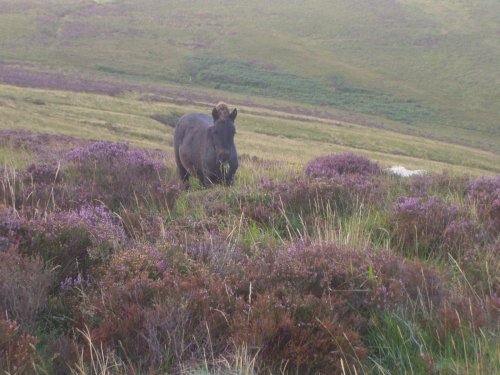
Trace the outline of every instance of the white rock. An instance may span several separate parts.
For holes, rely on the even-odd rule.
[[[411,170],[406,168],[402,166],[395,166],[385,169],[391,174],[403,177],[407,177],[415,175],[422,175],[426,173],[426,171],[424,170]]]

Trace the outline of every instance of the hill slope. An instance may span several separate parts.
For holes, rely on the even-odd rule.
[[[500,144],[499,115],[499,78],[500,45],[498,41],[500,5],[494,0],[436,2],[421,0],[337,1],[317,0],[302,4],[283,1],[242,3],[210,0],[196,5],[183,1],[122,1],[54,0],[50,2],[18,1],[2,1],[0,20],[0,60],[4,63],[37,64],[30,67],[48,66],[108,73],[136,81],[176,83],[192,87],[202,86],[237,93],[256,95],[374,116],[386,127],[419,135],[424,135],[496,151]],[[9,81],[5,74],[0,74],[0,81]]]
[[[444,169],[460,173],[485,174],[500,174],[500,155],[491,152],[364,125],[360,125],[347,121],[332,120],[314,113],[301,112],[291,115],[292,107],[280,107],[278,101],[271,106],[269,102],[246,102],[237,96],[231,104],[237,105],[240,113],[236,122],[237,129],[236,144],[240,153],[270,160],[280,160],[299,167],[314,157],[334,152],[350,151],[363,154],[387,166],[403,164],[407,167],[436,171]],[[185,89],[173,88],[160,91],[163,95],[135,92],[124,93],[114,96],[100,94],[14,87],[9,85],[0,85],[0,129],[16,129],[64,135],[81,138],[127,142],[137,146],[171,150],[173,129],[179,116],[190,111],[210,113],[215,97],[212,91],[197,91],[195,96],[189,97]],[[86,86],[98,90],[120,90],[120,85],[106,86],[104,81],[100,81],[101,86]],[[180,101],[176,90],[180,90],[186,97]],[[2,159],[0,145],[0,163],[6,163]],[[27,156],[26,162],[32,160]],[[142,87],[126,87],[138,89]]]

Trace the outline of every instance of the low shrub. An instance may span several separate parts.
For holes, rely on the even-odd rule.
[[[465,196],[465,193],[471,177],[464,175],[454,176],[445,171],[439,173],[428,173],[421,175],[416,175],[405,181],[405,184],[410,195],[419,197],[427,195],[432,195],[445,196],[451,194],[453,194],[460,198]]]
[[[299,372],[341,372],[341,359],[344,365],[352,369],[359,366],[366,354],[366,349],[360,335],[369,327],[371,312],[375,309],[385,310],[419,301],[429,309],[438,308],[448,299],[441,275],[420,262],[407,260],[394,254],[355,250],[339,247],[332,243],[311,243],[298,241],[285,246],[271,250],[260,257],[244,263],[239,271],[225,278],[239,301],[232,322],[233,341],[261,348],[260,356],[271,369],[278,370],[283,361]]]
[[[366,349],[356,328],[359,326],[358,317],[355,313],[349,318],[339,316],[335,313],[338,303],[334,297],[319,299],[310,295],[301,296],[295,295],[286,301],[286,305],[273,294],[262,294],[246,309],[241,310],[234,316],[233,331],[233,339],[237,345],[245,344],[259,349],[259,357],[270,371],[279,371],[285,362],[289,369],[297,373],[336,373],[342,371],[342,367],[350,369],[360,368],[361,361],[366,357]]]
[[[86,206],[77,210],[71,211],[53,212],[42,218],[24,219],[17,218],[11,214],[1,223],[0,231],[6,234],[9,241],[16,245],[20,253],[30,256],[39,256],[47,263],[56,268],[57,281],[62,281],[69,277],[76,278],[79,274],[86,275],[90,274],[94,267],[107,259],[112,251],[125,241],[125,234],[120,222],[111,212],[102,206]]]
[[[258,219],[270,217],[283,220],[283,213],[290,214],[289,220],[299,216],[306,222],[308,216],[324,216],[329,209],[339,216],[346,216],[352,213],[355,208],[365,204],[379,205],[383,203],[388,190],[380,178],[359,174],[345,174],[327,178],[316,178],[309,180],[299,177],[294,178],[290,181],[281,183],[275,183],[271,180],[263,180],[259,187],[261,189],[272,197],[271,204],[255,206],[251,215]]]
[[[38,160],[42,160],[42,163],[54,162],[60,154],[59,153],[60,151],[85,143],[86,141],[68,136],[44,133],[40,133],[17,129],[0,129],[0,145],[4,146],[11,147],[15,150],[22,150],[36,155]]]
[[[46,307],[48,300],[48,293],[53,281],[53,272],[44,265],[40,257],[28,257],[20,255],[14,248],[11,248],[4,252],[0,252],[0,312],[13,319],[25,329],[30,331],[34,328],[36,319],[40,311]]]
[[[447,251],[456,257],[463,254],[464,252],[469,253],[475,249],[480,241],[480,233],[476,224],[467,218],[457,218],[449,223],[444,230],[442,234],[442,241],[441,243],[443,250]]]
[[[12,247],[16,247],[19,242],[22,239],[21,234],[21,230],[23,222],[12,208],[2,208],[0,205],[0,250],[5,251],[9,250]]]
[[[343,153],[341,154],[333,154],[317,158],[309,162],[304,169],[305,176],[311,179],[318,178],[334,178],[340,175],[354,174],[361,175],[376,175],[381,173],[381,169],[378,164],[371,161],[367,158],[353,153]]]
[[[51,163],[43,163],[37,164],[33,163],[28,166],[25,170],[24,179],[26,183],[37,184],[44,184],[48,185],[53,184],[62,180],[65,174],[60,170],[60,165],[55,164]]]
[[[116,254],[112,257],[110,266],[102,268],[103,276],[98,289],[90,295],[90,306],[82,306],[81,319],[89,328],[93,343],[99,347],[117,349],[122,357],[131,361],[144,371],[155,366],[171,364],[173,370],[179,370],[176,366],[188,361],[202,361],[206,353],[222,353],[227,346],[227,323],[223,312],[230,308],[231,304],[225,290],[220,288],[221,282],[216,276],[206,273],[202,268],[190,269],[189,262],[178,253],[163,253],[152,247],[147,246],[128,250]]]
[[[475,206],[479,223],[484,229],[485,234],[488,238],[488,240],[495,240],[500,233],[500,176],[495,177],[484,177],[470,182],[467,187],[466,191],[469,202]]]
[[[35,346],[38,340],[33,336],[22,332],[19,326],[15,320],[10,320],[0,317],[0,373],[20,375],[35,373],[35,366],[39,360],[36,351]]]
[[[384,201],[387,194],[387,188],[380,177],[381,173],[381,169],[379,165],[362,156],[351,153],[344,153],[342,154],[333,154],[317,158],[309,162],[304,169],[304,174],[306,181],[313,185],[316,194],[320,197],[327,197],[326,202],[330,202],[331,206],[342,214],[344,213],[349,214],[353,208],[363,204],[371,204],[376,206],[380,204]]]
[[[128,144],[107,142],[97,142],[74,149],[66,154],[66,160],[72,164],[71,174],[77,184],[81,184],[86,187],[91,200],[100,200],[112,209],[118,210],[121,206],[134,207],[138,204],[151,205],[162,208],[172,208],[181,190],[178,183],[169,182],[169,178],[173,172],[168,169],[162,161],[163,155],[156,155],[152,152],[146,150],[130,149]]]
[[[399,197],[397,201],[393,206],[390,216],[390,221],[393,228],[395,244],[401,251],[423,255],[434,254],[444,256],[443,250],[449,251],[455,256],[460,255],[462,251],[471,249],[467,247],[473,246],[477,233],[473,224],[467,217],[466,213],[458,205],[447,203],[433,195],[429,197]]]

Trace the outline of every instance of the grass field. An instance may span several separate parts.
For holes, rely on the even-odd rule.
[[[165,84],[178,83],[191,87],[202,86],[226,92],[239,93],[280,99],[378,117],[386,127],[496,151],[499,147],[499,71],[500,48],[498,40],[498,17],[500,5],[495,0],[467,1],[384,0],[351,2],[316,0],[306,5],[284,1],[243,3],[208,1],[195,5],[181,1],[120,1],[102,2],[74,0],[45,3],[30,1],[3,1],[1,5],[0,62],[71,69],[108,74],[137,81]]]
[[[344,151],[355,151],[378,161],[385,166],[399,165],[432,171],[447,169],[452,172],[478,174],[494,174],[500,171],[500,156],[495,153],[391,131],[306,115],[294,114],[260,107],[256,104],[238,106],[240,113],[238,118],[236,142],[239,153],[271,160],[280,160],[299,166],[318,155]],[[119,141],[126,141],[136,146],[172,150],[173,127],[180,116],[190,111],[210,112],[212,104],[195,101],[189,104],[178,104],[146,100],[144,95],[131,93],[113,96],[24,88],[0,85],[0,115],[2,119],[0,129],[22,129],[53,134],[61,134],[88,139]],[[170,125],[162,123],[152,118],[156,115],[161,115],[170,119]]]

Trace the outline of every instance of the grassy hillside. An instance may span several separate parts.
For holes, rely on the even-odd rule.
[[[89,93],[0,85],[0,310],[7,312],[0,319],[0,372],[47,374],[189,374],[196,375],[329,373],[350,374],[493,374],[498,366],[498,280],[499,268],[498,177],[466,177],[461,173],[499,175],[499,154],[346,121],[336,121],[313,107],[296,107],[284,102],[234,97],[239,109],[236,143],[242,159],[234,186],[181,192],[172,153],[172,130],[178,117],[188,111],[211,111],[214,91],[151,87],[151,93],[125,92],[131,83],[76,80],[68,83],[85,83]],[[435,171],[445,168],[453,171],[405,179],[387,175],[363,156],[341,154],[313,160],[316,156],[347,151],[368,156],[383,167],[398,164]]]
[[[336,1],[316,0],[305,4],[286,1],[229,2],[211,0],[196,4],[184,1],[98,1],[83,0],[40,2],[7,0],[0,3],[0,61],[4,66],[12,63],[31,64],[31,69],[41,69],[46,66],[109,74],[135,81],[182,84],[186,86],[214,88],[226,92],[263,96],[376,117],[378,123],[396,130],[435,137],[485,149],[498,150],[500,143],[499,75],[500,47],[498,40],[500,5],[495,0],[468,1],[383,0]],[[0,79],[8,83],[8,77],[0,73]]]
[[[238,106],[240,112],[237,122],[236,143],[239,153],[271,160],[280,160],[300,167],[313,157],[334,152],[355,151],[378,161],[385,166],[399,165],[432,171],[448,170],[458,173],[485,174],[498,174],[500,170],[500,155],[491,152],[371,127],[317,117],[312,114],[292,114],[254,103]],[[0,85],[0,129],[18,129],[97,140],[126,141],[136,146],[166,150],[172,150],[173,127],[181,115],[190,111],[210,112],[213,104],[198,100],[175,104],[171,98],[159,102],[157,97],[134,93],[125,93],[117,96],[77,93],[66,91],[32,89]]]
[[[266,1],[106,0],[0,0],[0,374],[80,375],[171,374],[195,375],[322,374],[430,374],[479,375],[499,372],[500,255],[500,151],[499,1],[438,0]],[[208,113],[220,99],[238,108],[235,141],[240,161],[234,185],[202,188],[193,180],[188,191],[181,188],[172,151],[173,128],[182,114],[194,111]],[[383,169],[396,165],[427,170],[427,174],[405,178],[388,174]]]

